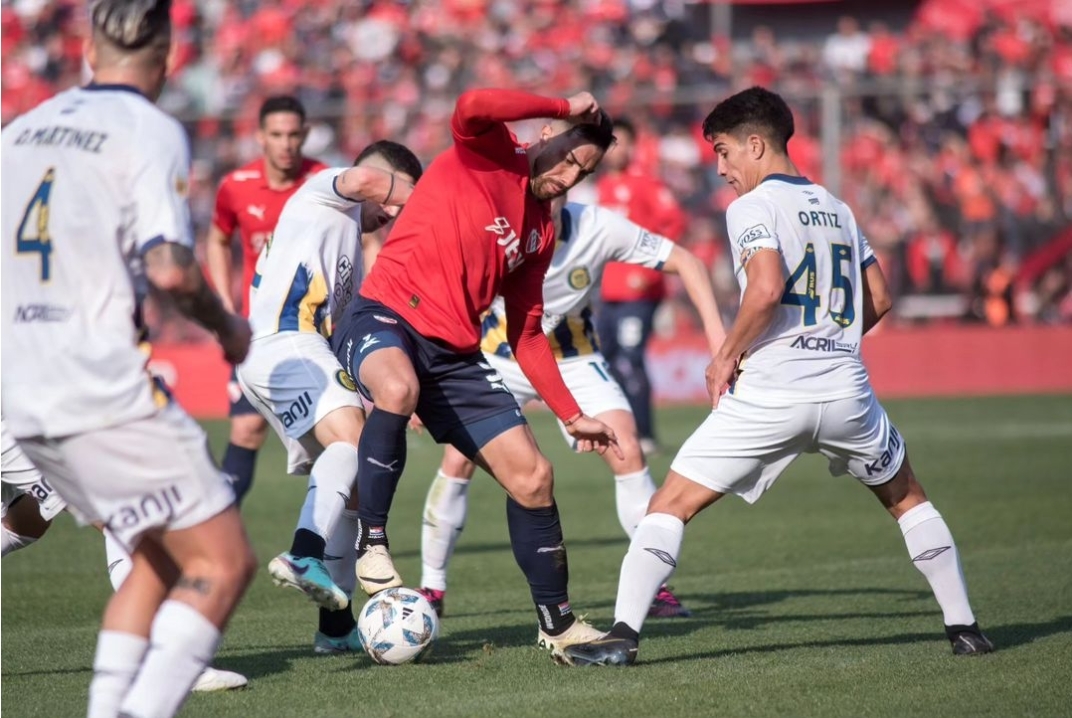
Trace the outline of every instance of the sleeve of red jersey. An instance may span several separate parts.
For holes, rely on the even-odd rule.
[[[465,92],[458,98],[451,123],[454,140],[461,143],[474,140],[502,123],[537,118],[566,118],[569,114],[569,103],[567,99],[546,97],[516,90],[496,89],[478,89]]]
[[[233,208],[233,203],[231,199],[231,184],[226,176],[221,183],[217,192],[212,220],[212,224],[218,228],[225,236],[231,237],[237,225],[237,216]]]
[[[553,255],[553,251],[546,251],[546,257],[525,263],[503,283],[502,292],[506,307],[508,341],[519,365],[537,393],[560,420],[567,421],[576,418],[582,411],[564,382],[547,338],[542,329],[543,301],[543,280]]]

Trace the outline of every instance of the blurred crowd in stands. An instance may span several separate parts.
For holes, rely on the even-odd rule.
[[[784,93],[797,112],[798,128],[789,150],[803,173],[834,188],[853,208],[901,301],[898,321],[963,320],[992,323],[1072,322],[1072,3],[1055,0],[924,0],[900,27],[845,16],[831,3],[829,27],[819,33],[796,34],[785,21],[753,26],[735,41],[712,34],[708,6],[676,0],[410,0],[175,0],[176,71],[160,104],[187,124],[194,142],[193,208],[200,233],[209,222],[216,183],[225,172],[257,154],[252,135],[260,102],[268,94],[293,93],[303,100],[313,120],[306,153],[330,163],[348,164],[365,143],[386,137],[406,143],[427,162],[449,142],[448,119],[458,92],[471,86],[510,86],[557,95],[590,88],[613,114],[627,114],[640,130],[636,161],[671,187],[691,216],[683,242],[710,262],[723,304],[732,309],[737,291],[725,245],[723,214],[734,193],[717,176],[712,153],[699,134],[700,120],[727,91],[759,83]],[[2,117],[5,122],[65,87],[85,81],[81,55],[85,0],[5,0],[2,9]],[[662,320],[664,330],[690,321],[677,297]],[[833,92],[838,125],[834,134],[821,99]],[[582,186],[577,199],[591,199]]]

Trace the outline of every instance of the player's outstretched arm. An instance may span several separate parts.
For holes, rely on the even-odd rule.
[[[373,167],[359,166],[346,169],[335,178],[335,190],[343,196],[355,202],[370,201],[389,206],[404,206],[413,191],[414,185],[391,172]]]
[[[216,334],[227,359],[230,363],[239,363],[245,359],[251,339],[251,333],[248,322],[225,309],[221,299],[209,287],[190,247],[172,242],[163,242],[147,250],[144,254],[146,277],[153,286],[171,296],[182,313]]]
[[[864,322],[862,329],[864,335],[873,328],[885,314],[889,312],[894,304],[883,273],[877,261],[872,261],[864,270],[862,274],[862,297]]]
[[[216,226],[211,224],[206,240],[206,261],[208,273],[225,309],[232,313],[236,311],[232,294],[232,259],[231,238]]]
[[[716,354],[727,336],[714,293],[709,273],[702,261],[685,248],[675,245],[663,266],[663,272],[676,274],[680,277],[690,299],[699,314],[712,355]]]
[[[706,371],[707,387],[712,399],[712,406],[717,407],[720,397],[728,388],[733,379],[740,357],[769,326],[781,301],[784,290],[783,262],[781,253],[770,249],[761,249],[750,256],[745,266],[747,284],[736,320]]]

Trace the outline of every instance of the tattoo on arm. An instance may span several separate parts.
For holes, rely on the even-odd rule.
[[[151,282],[154,277],[169,275],[178,278],[161,289],[172,298],[181,313],[217,333],[226,326],[228,314],[221,301],[205,281],[201,269],[191,248],[176,243],[166,242],[147,251],[144,255],[146,270]]]
[[[189,590],[202,595],[210,595],[212,588],[212,582],[206,578],[192,577],[183,575],[179,578],[175,585],[176,588]]]

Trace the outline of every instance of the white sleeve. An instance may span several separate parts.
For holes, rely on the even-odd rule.
[[[726,216],[728,236],[743,265],[752,254],[761,249],[781,250],[774,227],[774,217],[772,211],[764,202],[743,196],[729,205]]]
[[[599,207],[592,207],[592,220],[595,224],[597,231],[604,234],[613,260],[630,264],[638,265],[653,269],[660,269],[669,257],[675,245],[671,240],[648,231],[619,214]]]
[[[132,176],[135,213],[134,234],[136,248],[142,253],[156,245],[165,242],[177,243],[190,247],[194,244],[191,216],[187,199],[189,187],[190,157],[189,145],[185,130],[176,120],[163,116],[144,122],[146,133],[137,143],[136,168]]]
[[[336,188],[337,178],[350,168],[346,167],[324,169],[308,180],[299,191],[303,193],[307,198],[316,204],[333,208],[341,211],[350,209],[361,203],[339,193]]]

